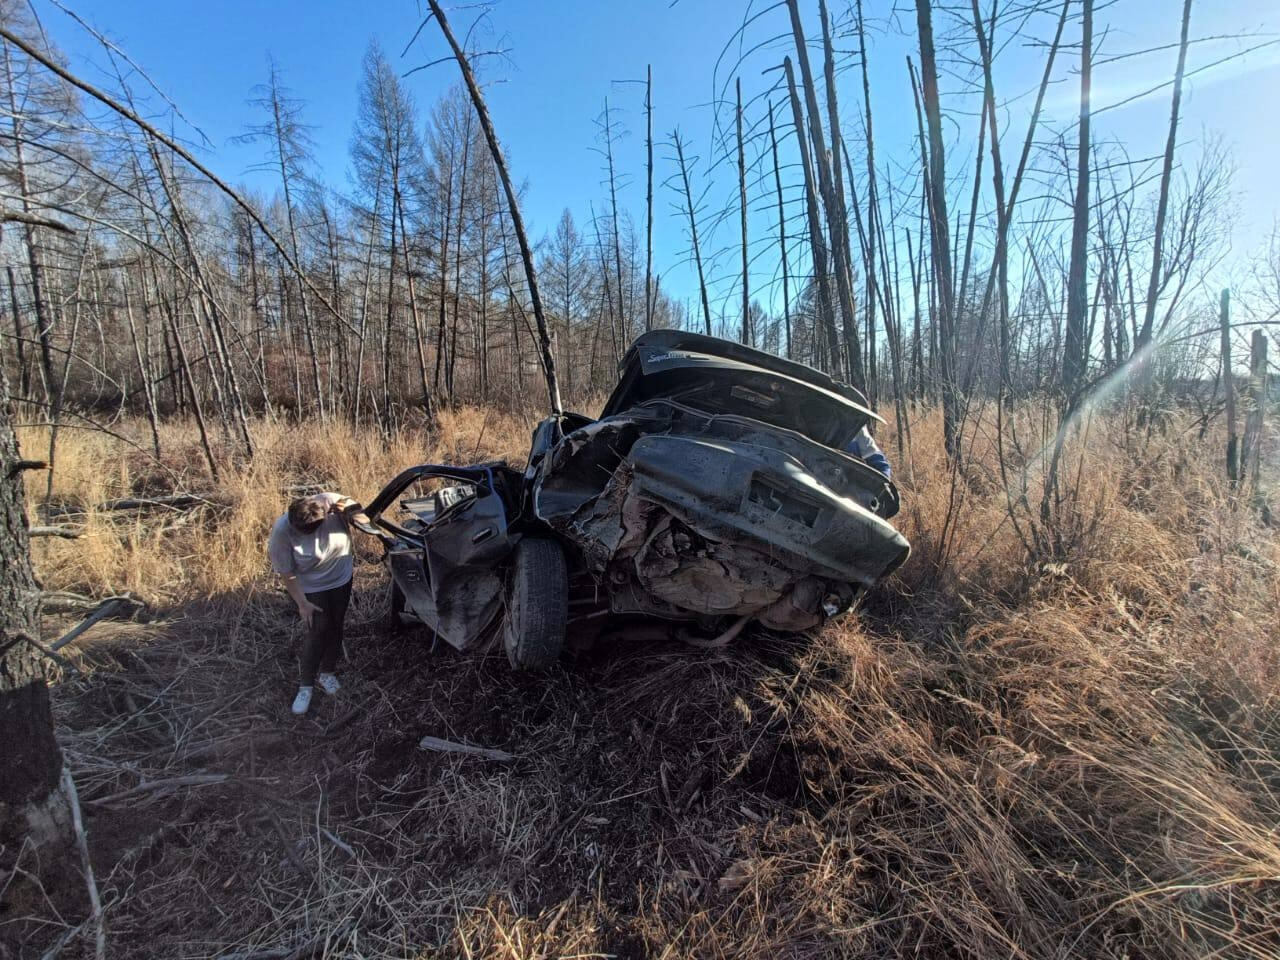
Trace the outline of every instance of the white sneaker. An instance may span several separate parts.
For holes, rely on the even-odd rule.
[[[317,681],[318,686],[327,694],[332,695],[337,693],[341,688],[341,683],[333,673],[319,673]]]
[[[300,686],[297,694],[291,708],[294,715],[300,716],[305,714],[309,708],[313,693],[313,686]]]

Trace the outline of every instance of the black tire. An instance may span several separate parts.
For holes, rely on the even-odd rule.
[[[503,629],[504,646],[512,667],[518,670],[544,670],[555,664],[564,646],[568,611],[568,582],[566,558],[562,547],[555,540],[524,538],[515,547],[506,601],[506,613]]]
[[[388,634],[397,635],[404,632],[405,626],[400,617],[400,613],[404,610],[406,602],[405,596],[395,581],[391,580],[390,587],[389,608],[386,623]]]

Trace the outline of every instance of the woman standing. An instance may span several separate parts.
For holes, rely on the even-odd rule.
[[[294,500],[273,525],[268,542],[268,554],[274,571],[283,579],[285,588],[294,601],[307,630],[300,658],[300,686],[291,710],[298,716],[307,713],[316,683],[326,694],[336,694],[341,686],[333,670],[342,651],[343,625],[351,593],[353,565],[349,520],[358,517],[362,507],[355,501],[336,493],[322,493]]]

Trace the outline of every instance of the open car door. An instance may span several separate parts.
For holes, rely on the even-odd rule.
[[[466,649],[484,634],[502,609],[503,582],[501,568],[520,537],[510,529],[508,469],[498,463],[467,467],[427,464],[408,469],[392,480],[366,509],[371,525],[363,530],[379,537],[385,546],[391,575],[409,611],[456,649]],[[395,519],[387,515],[402,493],[414,484],[438,478],[455,482],[425,495],[401,499]]]

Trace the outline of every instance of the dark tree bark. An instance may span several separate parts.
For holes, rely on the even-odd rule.
[[[3,746],[3,774],[0,778],[0,850],[6,867],[11,868],[11,856],[27,841],[42,845],[69,838],[68,810],[58,788],[63,760],[54,733],[43,656],[38,647],[38,588],[31,565],[24,501],[22,460],[12,425],[12,410],[7,376],[0,365],[0,742]]]
[[[1250,374],[1246,420],[1240,460],[1240,475],[1251,484],[1253,497],[1265,508],[1260,482],[1265,416],[1268,394],[1267,336],[1261,328],[1255,328],[1251,335]]]
[[[1226,458],[1226,471],[1229,482],[1235,484],[1240,478],[1237,421],[1234,384],[1232,379],[1230,334],[1231,330],[1230,317],[1230,290],[1224,289],[1221,294],[1220,309],[1220,341],[1221,375],[1225,398],[1225,413],[1227,433]]]

